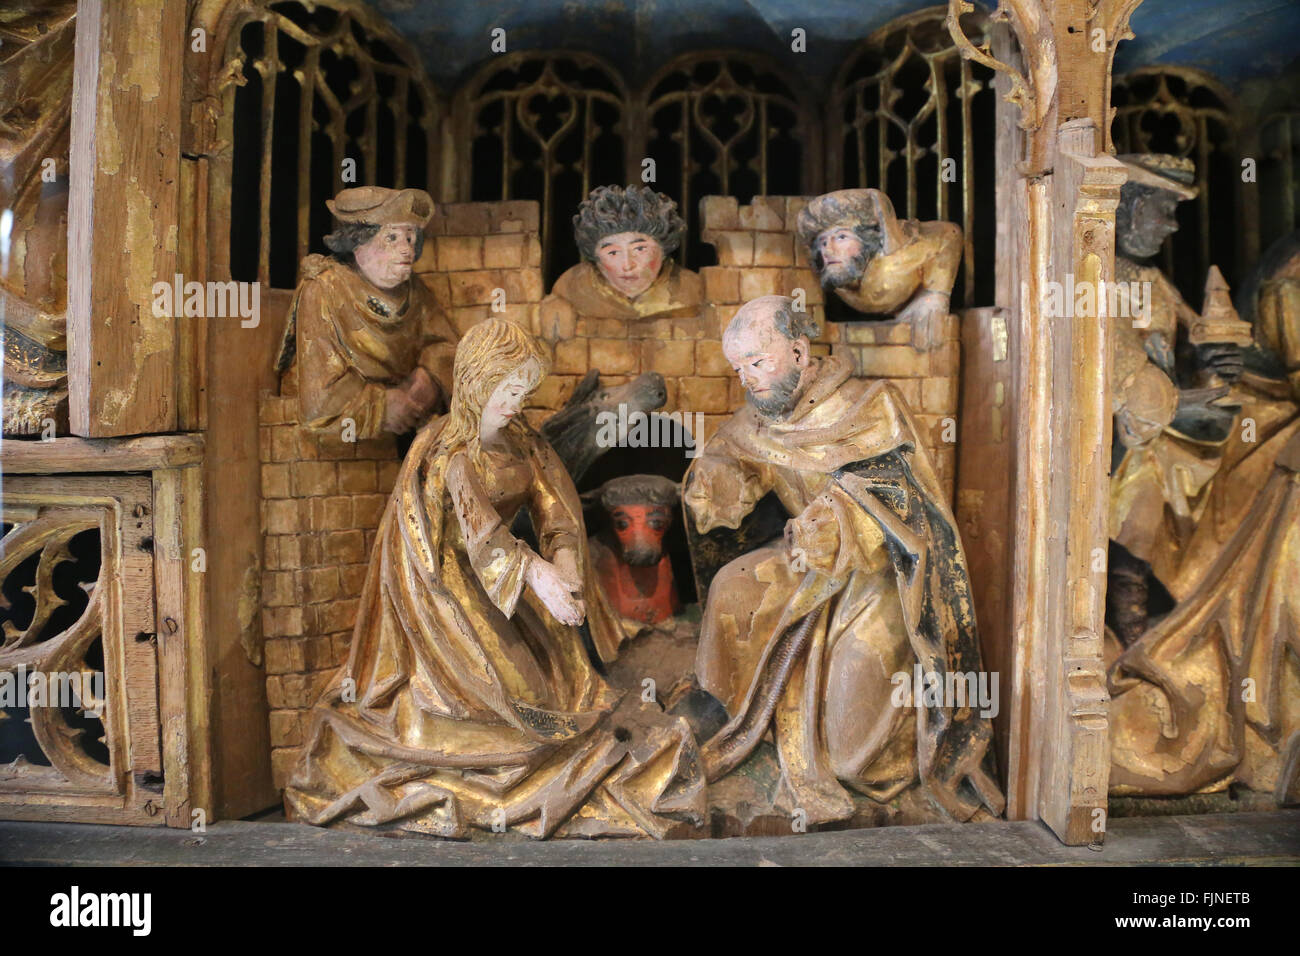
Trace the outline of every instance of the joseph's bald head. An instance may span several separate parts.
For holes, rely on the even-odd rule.
[[[795,311],[792,298],[770,295],[751,300],[739,309],[724,332],[722,345],[725,356],[738,375],[751,405],[766,417],[778,417],[787,412],[810,362],[810,338],[817,334],[817,326],[806,312]]]
[[[808,312],[796,311],[792,297],[777,295],[765,295],[751,300],[743,305],[735,314],[723,334],[724,349],[728,340],[748,330],[763,334],[778,334],[791,341],[801,338],[814,339],[820,331]]]

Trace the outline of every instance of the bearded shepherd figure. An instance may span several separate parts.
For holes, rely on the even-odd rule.
[[[950,296],[962,256],[962,230],[951,222],[898,220],[888,196],[876,189],[848,189],[825,194],[811,201],[800,213],[797,222],[799,241],[808,249],[810,261],[821,285],[857,313],[897,318],[914,326],[914,340],[920,348],[936,342],[939,330],[949,311]]]

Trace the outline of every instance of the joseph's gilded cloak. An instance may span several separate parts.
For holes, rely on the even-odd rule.
[[[409,451],[381,523],[359,606],[350,655],[313,710],[308,742],[285,799],[297,817],[311,823],[389,824],[444,836],[464,837],[472,827],[504,826],[536,837],[551,835],[579,810],[586,832],[664,835],[672,821],[664,814],[702,815],[704,792],[695,743],[684,720],[667,718],[654,706],[620,698],[590,665],[578,629],[559,624],[524,583],[532,551],[508,531],[517,509],[529,509],[542,557],[550,561],[561,547],[575,550],[580,568],[588,568],[587,542],[577,493],[550,445],[520,421],[512,426],[520,454],[473,464],[464,449],[449,450],[439,441],[446,418],[423,428]],[[617,623],[592,595],[595,581],[588,575],[585,596],[596,643],[617,642]]]
[[[786,542],[743,555],[722,569],[710,588],[709,601],[735,608],[707,607],[696,671],[702,686],[724,703],[731,721],[703,748],[706,768],[734,763],[734,755],[751,751],[767,728],[747,719],[775,692],[781,696],[774,713],[777,742],[785,779],[810,820],[842,819],[852,813],[852,804],[838,780],[885,801],[919,778],[954,817],[968,820],[982,804],[999,814],[1005,804],[991,773],[991,724],[974,706],[895,706],[891,678],[900,671],[912,676],[914,664],[942,679],[951,672],[981,672],[981,661],[965,559],[944,495],[902,398],[890,383],[852,378],[848,362],[832,357],[819,360],[814,381],[787,420],[768,420],[747,405],[720,428],[688,472],[683,501],[701,534],[715,527],[736,528],[767,491],[775,492],[790,515]],[[785,634],[809,614],[817,615],[812,642],[783,689],[772,685]]]
[[[354,420],[359,440],[382,435],[387,389],[401,384],[417,365],[425,368],[442,389],[443,396],[450,396],[456,336],[428,289],[416,275],[394,290],[383,290],[369,283],[354,267],[335,259],[312,254],[302,261],[303,278],[292,301],[277,368],[283,370],[298,357],[300,423],[311,430],[337,432],[343,418]]]

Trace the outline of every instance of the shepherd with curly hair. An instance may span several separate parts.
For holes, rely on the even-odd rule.
[[[566,271],[556,282],[542,310],[544,332],[552,341],[565,336],[567,325],[579,316],[586,318],[632,320],[695,316],[702,301],[702,281],[697,273],[685,269],[670,258],[680,247],[686,226],[671,198],[646,186],[604,186],[593,190],[574,217],[575,239],[584,261]]]

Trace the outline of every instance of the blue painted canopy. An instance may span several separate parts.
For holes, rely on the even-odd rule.
[[[445,89],[455,88],[466,74],[491,56],[490,33],[497,26],[506,29],[508,51],[551,48],[583,49],[614,61],[634,86],[678,53],[715,47],[736,47],[765,52],[804,75],[814,88],[824,87],[855,43],[898,16],[933,5],[913,0],[628,0],[375,0],[378,10],[419,49],[434,80]],[[1144,0],[1130,20],[1137,39],[1121,44],[1115,68],[1120,72],[1151,63],[1190,65],[1209,70],[1231,86],[1244,79],[1278,74],[1300,54],[1300,0]],[[791,52],[791,32],[798,27],[806,31],[807,53]]]

